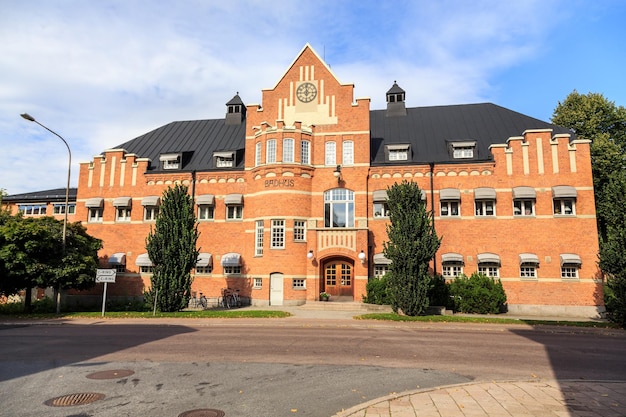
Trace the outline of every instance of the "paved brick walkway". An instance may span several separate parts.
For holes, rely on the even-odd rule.
[[[433,389],[410,392],[378,399],[338,413],[335,417],[479,417],[485,416],[510,417],[526,416],[547,417],[626,417],[626,381],[568,381],[483,382],[450,386]]]

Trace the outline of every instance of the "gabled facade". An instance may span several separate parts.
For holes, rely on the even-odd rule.
[[[114,295],[140,295],[150,283],[150,262],[145,249],[145,239],[153,225],[163,190],[177,182],[188,185],[197,207],[200,236],[198,245],[201,255],[194,273],[193,292],[217,299],[222,288],[236,288],[256,305],[299,304],[318,300],[320,291],[330,292],[337,299],[361,301],[367,281],[383,274],[390,263],[382,254],[388,220],[385,203],[387,187],[403,180],[416,181],[435,216],[435,226],[443,241],[431,268],[449,278],[479,270],[502,280],[511,312],[595,316],[602,311],[602,285],[595,262],[598,250],[589,144],[561,128],[492,104],[406,108],[406,92],[395,82],[387,93],[387,109],[371,111],[369,98],[354,99],[354,85],[341,83],[311,47],[306,45],[273,88],[262,90],[262,103],[244,106],[238,94],[227,103],[224,119],[174,122],[111,149],[81,165],[75,219],[84,221],[90,233],[104,241],[100,263],[118,269],[118,281],[107,290]]]

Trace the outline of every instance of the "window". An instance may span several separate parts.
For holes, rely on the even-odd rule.
[[[294,220],[294,241],[298,242],[302,242],[306,241],[306,221],[304,220]]]
[[[176,170],[181,168],[181,153],[173,153],[171,154],[161,154],[159,158],[162,166],[162,170]]]
[[[214,206],[212,205],[204,205],[204,204],[198,206],[198,220],[213,220],[214,218]]]
[[[478,272],[489,277],[495,278],[499,278],[500,258],[497,254],[489,253],[482,253],[477,255],[478,268]]]
[[[535,190],[531,187],[514,187],[513,190],[513,214],[516,216],[534,216],[535,212],[535,206],[536,194]]]
[[[495,205],[494,201],[487,200],[475,201],[475,212],[476,216],[495,216]]]
[[[44,215],[46,214],[47,206],[44,204],[37,204],[35,205],[20,205],[18,208],[20,212],[27,216]]]
[[[116,272],[117,273],[124,273],[126,272],[126,268],[125,265],[121,264],[116,264],[118,265],[113,265],[112,267]]]
[[[224,266],[224,274],[231,275],[236,275],[241,274],[241,266]]]
[[[353,141],[344,141],[343,143],[342,156],[342,164],[345,165],[354,165],[354,145]]]
[[[271,220],[271,248],[276,249],[285,249],[285,220]]]
[[[454,278],[462,274],[463,274],[463,270],[464,262],[462,254],[452,253],[447,253],[442,255],[442,275],[447,278]]]
[[[147,274],[152,274],[153,272],[153,266],[140,266],[140,273]]]
[[[102,222],[103,212],[103,208],[93,207],[88,209],[88,222],[91,223],[97,223]]]
[[[144,206],[144,221],[155,221],[158,214],[158,206],[146,205],[148,206]]]
[[[261,161],[262,155],[261,156],[262,148],[262,144],[261,142],[257,142],[255,148],[255,166],[259,166],[261,165]]]
[[[450,188],[440,189],[440,210],[441,216],[459,216],[460,214],[459,205],[460,207],[460,191],[457,189]]]
[[[391,162],[396,161],[407,161],[409,153],[409,144],[400,144],[396,145],[393,145],[387,145],[386,148],[387,156],[387,160]]]
[[[256,220],[255,239],[255,256],[262,256],[263,254],[264,236],[264,221],[262,220],[258,220],[257,222]]]
[[[285,163],[294,163],[294,140],[292,139],[284,139],[283,142],[283,155],[282,162]]]
[[[564,279],[574,279],[574,280],[579,278],[579,270],[582,264],[581,259],[578,255],[574,254],[560,254],[561,268],[561,278]]]
[[[196,274],[203,275],[207,275],[212,273],[212,265],[208,265],[204,266],[196,266],[195,269]]]
[[[243,218],[243,206],[241,205],[231,205],[227,206],[227,219],[230,220],[239,220]]]
[[[520,277],[523,279],[537,279],[537,268],[539,264],[539,258],[534,254],[528,253],[524,253],[519,255],[520,259]]]
[[[253,287],[255,289],[261,289],[262,287],[262,278],[254,278]]]
[[[214,155],[216,159],[216,167],[219,168],[225,168],[234,167],[235,158],[234,157],[234,152],[215,152]]]
[[[335,189],[324,192],[325,208],[325,227],[354,227],[354,192],[346,189]]]
[[[129,207],[117,207],[116,210],[116,221],[119,222],[130,222],[131,218],[131,208]]]
[[[577,192],[575,188],[571,186],[556,186],[552,187],[553,199],[553,211],[554,215],[558,215],[571,216],[575,215],[575,203],[577,195]]]
[[[272,164],[276,162],[276,141],[275,139],[271,139],[266,142],[266,164]]]
[[[495,210],[496,190],[492,188],[482,187],[474,190],[475,210],[475,216],[496,216]]]
[[[463,141],[461,142],[453,142],[449,144],[449,149],[451,148],[452,157],[455,159],[470,159],[474,157],[476,142],[474,141]]]
[[[53,214],[56,215],[65,214],[65,204],[55,204],[53,207]],[[76,206],[75,204],[68,204],[68,214],[75,214],[75,210]]]
[[[332,166],[336,165],[336,143],[334,142],[326,142],[325,145],[325,165],[329,165]]]
[[[388,265],[375,265],[374,268],[374,277],[379,279],[386,275],[388,271]]]
[[[374,202],[374,218],[385,218],[389,216],[389,212],[388,207],[386,202]]]
[[[303,140],[301,143],[301,163],[309,165],[311,163],[310,158],[310,142],[308,141]]]
[[[306,283],[305,279],[293,279],[292,289],[306,289],[306,287],[305,283]]]

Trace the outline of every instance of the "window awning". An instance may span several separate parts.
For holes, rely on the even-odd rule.
[[[110,256],[109,255],[108,261],[109,265],[126,265],[126,254],[124,253],[115,253]]]
[[[129,207],[131,206],[132,198],[130,197],[118,197],[114,199],[113,204],[114,207]]]
[[[536,254],[528,253],[523,253],[519,255],[520,263],[521,264],[525,264],[525,263],[538,265],[539,263],[539,259]]]
[[[239,205],[243,204],[243,195],[241,194],[227,194],[225,198],[225,205]]]
[[[387,149],[390,150],[408,150],[410,145],[408,144],[389,144],[391,145],[387,145]]]
[[[238,253],[228,253],[221,256],[221,265],[225,267],[238,266],[242,265],[241,264],[241,255]]]
[[[159,200],[160,200],[159,196],[147,196],[149,197],[144,197],[141,204],[144,206],[158,206],[159,204]]]
[[[464,263],[464,259],[462,255],[457,253],[444,253],[446,254],[442,254],[442,263],[459,263],[463,264]]]
[[[442,201],[451,201],[449,200],[459,201],[460,199],[460,190],[453,188],[443,188],[445,189],[441,189],[439,193],[441,202]]]
[[[153,266],[153,264],[149,257],[148,253],[144,253],[139,255],[136,260],[136,265],[139,266]]]
[[[196,200],[196,204],[199,205],[208,205],[213,206],[215,203],[215,196],[212,194],[206,194],[202,195],[199,195]]]
[[[576,198],[577,196],[577,192],[575,188],[571,186],[553,186],[552,189],[553,197],[556,198]]]
[[[562,266],[567,264],[572,265],[576,265],[580,266],[582,263],[580,256],[576,254],[560,254],[561,267]]]
[[[161,154],[159,158],[160,161],[174,161],[179,159],[181,155],[180,153],[169,153],[165,154]]]
[[[376,202],[383,202],[387,200],[388,199],[387,190],[375,190],[373,193],[373,201]]]
[[[536,191],[531,187],[522,186],[520,187],[514,187],[513,190],[513,198],[516,199],[535,199],[536,197]]]
[[[86,200],[85,205],[88,208],[102,208],[104,199],[102,198],[91,198]]]
[[[479,187],[481,188],[476,188],[474,191],[474,198],[477,200],[496,200],[496,192],[494,188],[484,187]]]
[[[233,158],[234,154],[234,152],[232,151],[224,151],[222,152],[215,152],[213,153],[214,157],[223,158]]]
[[[501,261],[499,255],[491,253],[481,253],[477,255],[477,258],[478,264],[485,263],[496,264],[500,265]]]
[[[457,142],[451,142],[451,146],[454,148],[462,148],[475,147],[476,145],[476,141],[461,141]]]
[[[374,255],[373,260],[375,265],[388,265],[392,263],[392,262],[390,259],[386,258],[384,254],[383,253],[379,253]]]
[[[212,255],[209,253],[199,253],[197,262],[196,263],[196,267],[204,267],[211,266],[212,264]]]

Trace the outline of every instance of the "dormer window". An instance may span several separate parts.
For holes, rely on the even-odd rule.
[[[470,159],[474,158],[475,153],[476,141],[464,141],[462,142],[453,142],[450,144],[452,149],[452,155],[454,159]]]
[[[233,105],[229,105],[228,108],[228,113],[230,114],[237,113],[241,113],[242,111],[242,106],[239,104],[235,104]]]
[[[218,168],[231,168],[235,166],[235,160],[233,151],[226,152],[214,152],[215,162],[215,166]]]
[[[405,94],[403,91],[402,93],[390,94],[387,95],[387,99],[389,103],[400,102],[404,102],[405,98]]]
[[[405,97],[405,91],[394,81],[392,88],[386,92],[387,109],[386,116],[391,117],[406,116]]]
[[[169,153],[167,154],[161,154],[160,159],[161,165],[163,170],[176,170],[181,169],[182,153]]]
[[[399,145],[394,144],[394,145],[386,145],[387,160],[391,162],[396,161],[406,161],[408,160],[410,144],[397,144]]]

